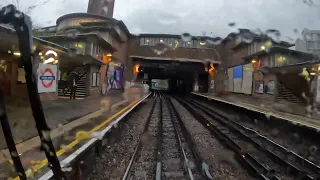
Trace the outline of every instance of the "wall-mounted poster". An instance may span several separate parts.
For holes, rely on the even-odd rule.
[[[242,92],[242,88],[243,72],[243,66],[239,65],[241,66],[237,66],[233,68],[234,72],[233,70],[233,92],[241,93]]]
[[[274,94],[275,86],[275,81],[268,81],[268,83],[266,85],[265,90],[266,94],[274,95],[272,94]]]
[[[263,81],[255,81],[255,93],[262,94],[264,93],[264,85]]]

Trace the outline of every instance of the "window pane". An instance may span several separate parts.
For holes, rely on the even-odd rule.
[[[179,47],[184,47],[184,41],[181,39],[179,39]]]
[[[140,38],[140,46],[144,45],[144,38]]]

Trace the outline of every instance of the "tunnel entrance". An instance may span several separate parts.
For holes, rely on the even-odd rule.
[[[208,74],[204,70],[204,63],[184,62],[177,62],[170,60],[171,61],[149,60],[142,59],[144,60],[135,60],[133,64],[139,65],[139,71],[137,75],[136,81],[148,83],[151,89],[155,89],[172,93],[180,95],[185,95],[190,94],[193,90],[193,86],[195,82],[201,80],[201,91],[207,91],[208,87]]]

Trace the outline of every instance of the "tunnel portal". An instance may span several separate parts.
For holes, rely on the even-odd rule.
[[[188,62],[166,61],[156,60],[135,60],[134,64],[138,67],[136,77],[136,82],[140,82],[147,83],[151,89],[155,89],[165,91],[176,94],[181,95],[186,95],[193,91],[195,83],[199,84],[199,92],[206,92],[208,88],[208,74],[205,70],[205,65],[202,63]]]

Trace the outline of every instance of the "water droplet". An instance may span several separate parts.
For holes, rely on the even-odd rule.
[[[108,10],[108,6],[104,6],[103,9],[104,13],[107,14]]]
[[[309,147],[309,152],[312,153],[316,153],[317,151],[317,146],[314,145]]]
[[[26,175],[30,177],[30,178],[34,178],[34,173],[32,169],[28,169],[26,172]]]
[[[181,36],[181,37],[184,42],[188,42],[192,40],[192,36],[188,33],[183,33]]]
[[[46,143],[42,143],[42,146],[43,150],[49,151],[50,149],[50,148]]]
[[[222,40],[220,39],[213,40],[209,39],[208,39],[205,41],[212,45],[219,45],[220,44]]]
[[[165,52],[170,48],[166,46],[168,45],[166,45],[162,42],[158,43],[157,43],[152,50],[153,50],[153,52],[157,55],[161,55],[165,53]]]
[[[237,24],[233,22],[230,23],[228,23],[228,26],[233,27]]]
[[[76,138],[80,141],[88,139],[90,137],[88,132],[84,131],[78,131],[76,134]]]
[[[103,139],[104,134],[101,132],[95,132],[91,134],[90,135],[91,138],[95,138],[101,140]]]
[[[72,171],[72,167],[65,167],[60,169],[64,172],[71,172]]]
[[[16,151],[12,151],[14,152],[11,152],[11,156],[16,157],[18,157],[18,153]]]
[[[311,35],[310,34],[306,34],[303,38],[308,41],[312,39]]]
[[[306,109],[307,113],[311,113],[312,111],[312,107],[313,106],[310,105],[306,106]]]
[[[64,127],[65,126],[61,123],[60,122],[57,126],[58,131],[63,131]]]
[[[254,38],[252,33],[246,32],[242,33],[240,35],[243,41],[247,43],[251,43],[252,42]]]
[[[70,152],[72,148],[69,147],[69,146],[62,144],[61,143],[60,148],[61,148],[65,150],[65,152]]]
[[[265,115],[268,120],[270,119],[271,115],[270,111],[269,113],[268,111]]]
[[[298,29],[295,28],[293,31],[295,32],[293,33],[298,33]]]
[[[278,136],[280,132],[279,130],[275,128],[276,129],[272,129],[271,134],[274,136]]]
[[[272,40],[276,42],[280,42],[281,41],[280,38],[281,34],[280,31],[273,29],[268,29],[270,30],[266,30],[266,35],[271,38],[272,38]]]
[[[50,140],[50,131],[42,131],[42,135],[45,141],[46,139],[46,141]]]

